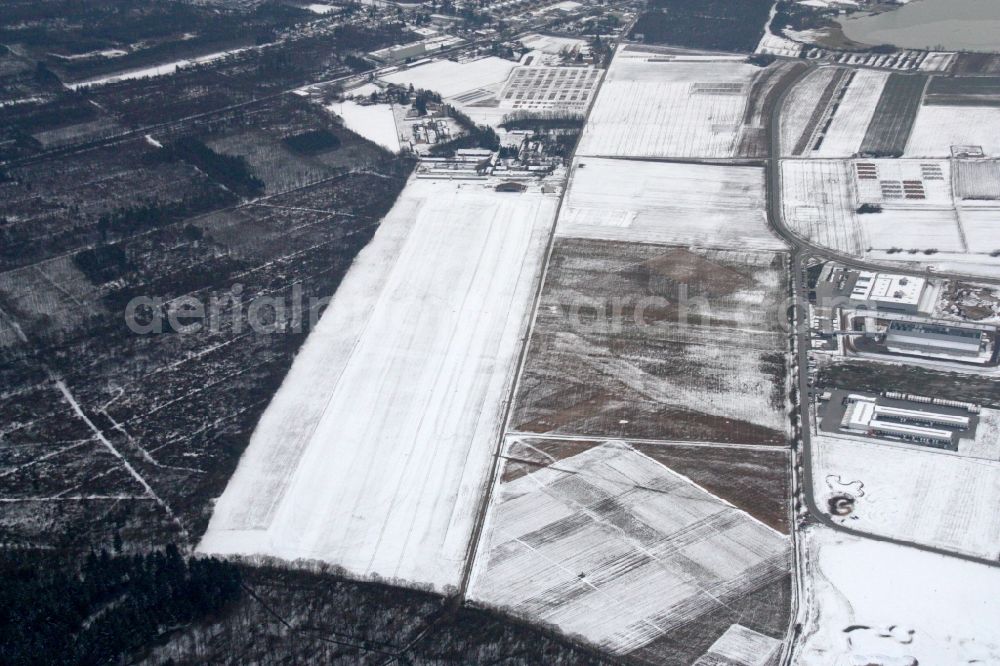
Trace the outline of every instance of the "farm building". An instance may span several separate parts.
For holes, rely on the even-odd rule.
[[[914,351],[930,353],[945,353],[964,356],[978,356],[981,352],[986,331],[979,328],[973,328],[924,322],[893,321],[889,326],[885,342],[890,349],[904,351]]]

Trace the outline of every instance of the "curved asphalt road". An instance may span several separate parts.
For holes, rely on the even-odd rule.
[[[896,267],[856,259],[824,248],[798,236],[789,230],[783,220],[781,198],[780,121],[782,108],[788,93],[799,80],[813,70],[811,65],[785,87],[772,110],[769,129],[770,145],[767,172],[767,214],[769,225],[791,247],[791,265],[795,302],[799,304],[807,303],[808,287],[804,259],[813,256],[868,270],[889,270],[895,273],[931,275],[938,278],[971,279],[984,283],[1000,284],[1000,280],[990,280],[962,274],[900,270]],[[807,308],[794,306],[794,319],[798,373],[798,385],[802,471],[801,476],[802,494],[811,519],[832,529],[858,537],[914,548],[923,551],[1000,568],[1000,561],[956,552],[907,540],[878,535],[844,526],[832,520],[817,504],[813,495],[811,430],[809,412],[812,390],[808,382],[809,325]]]

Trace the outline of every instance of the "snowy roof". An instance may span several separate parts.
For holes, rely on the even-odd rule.
[[[863,271],[859,275],[850,297],[856,300],[911,305],[918,305],[926,283],[925,278],[889,274],[885,274]]]
[[[968,349],[974,351],[979,351],[983,331],[978,329],[960,327],[924,322],[912,322],[894,321],[890,324],[886,343],[905,343],[955,349]]]

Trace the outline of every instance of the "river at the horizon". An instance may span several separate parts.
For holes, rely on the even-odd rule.
[[[912,0],[908,5],[876,15],[859,14],[840,22],[845,35],[851,40],[869,45],[890,44],[903,48],[984,51],[1000,52],[1000,0]]]

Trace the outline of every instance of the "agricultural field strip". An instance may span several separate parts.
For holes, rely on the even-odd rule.
[[[789,228],[811,241],[837,251],[861,257],[872,250],[895,248],[963,252],[964,246],[951,185],[949,162],[930,160],[859,160],[786,159],[781,162],[784,218]],[[877,179],[861,179],[856,176],[855,165],[860,162],[875,164],[879,174]],[[920,181],[920,198],[903,198],[901,183],[905,180]],[[863,203],[875,204],[883,208],[879,213],[858,214],[857,207]],[[939,168],[940,177],[926,178],[921,171],[932,166]],[[899,188],[898,197],[888,185]]]
[[[782,250],[786,245],[767,227],[764,210],[764,169],[752,166],[706,165],[674,162],[600,157],[580,157],[575,161],[556,229],[558,236],[648,243],[751,248],[766,250]]]
[[[652,157],[736,157],[752,80],[761,70],[754,66],[724,58],[716,60],[690,58],[660,59],[649,53],[618,50],[606,75],[579,144],[577,155]]]
[[[796,148],[808,129],[810,136],[812,131],[810,124],[814,112],[824,92],[839,70],[833,67],[818,67],[812,69],[793,87],[788,92],[781,110],[780,125],[781,156],[797,155]]]
[[[515,429],[537,433],[558,432],[663,439],[688,439],[763,444],[782,437],[786,423],[776,405],[775,386],[764,378],[783,376],[775,366],[786,342],[766,317],[744,317],[752,302],[754,312],[767,313],[779,284],[780,254],[710,250],[701,253],[678,247],[663,248],[643,243],[606,243],[559,237],[553,253],[554,269],[549,271],[513,413]],[[659,315],[670,325],[636,326],[626,317],[621,331],[577,327],[558,311],[563,304],[580,302],[580,298],[611,299],[629,294],[672,293],[674,281],[691,282],[696,292],[705,289],[710,302],[715,299],[711,321],[696,326],[672,323],[670,309]],[[749,355],[716,344],[724,329],[734,335],[745,328],[756,332],[738,336],[757,352]],[[665,409],[681,411],[662,423],[659,413]],[[665,358],[673,359],[675,371],[664,373]],[[770,337],[765,348],[752,344]]]
[[[669,446],[675,446],[756,450],[772,452],[776,450],[776,446],[703,441],[654,439],[631,437],[597,436],[587,434],[565,433],[543,433],[513,430],[509,430],[504,434],[509,437],[538,438],[549,440],[596,442],[625,442],[630,443]]]
[[[822,127],[825,125],[824,121],[829,119],[832,110],[831,104],[843,91],[850,73],[846,68],[834,68],[821,93],[816,101],[804,106],[803,110],[811,110],[810,114],[801,134],[793,145],[793,155],[805,155],[814,147]]]
[[[952,146],[980,146],[987,157],[1000,157],[1000,111],[1000,107],[975,107],[971,106],[955,107],[932,105],[923,105],[919,110],[903,156],[916,158],[927,157],[950,158]]]
[[[903,155],[913,128],[915,119],[922,107],[923,95],[930,78],[924,75],[906,75],[894,73],[889,76],[884,86],[873,116],[860,147],[862,153],[879,155],[896,156]]]
[[[466,183],[412,179],[371,243],[357,259],[258,426],[237,471],[218,504],[200,550],[208,552],[269,554],[290,559],[319,559],[336,564],[359,576],[376,575],[446,589],[458,585],[474,518],[458,508],[476,502],[489,469],[493,438],[499,435],[502,395],[512,379],[511,365],[529,316],[527,309],[556,207],[556,197],[529,192],[513,197]],[[474,365],[463,360],[465,352],[480,360]],[[301,401],[301,390],[310,390],[310,401]],[[328,381],[332,370],[339,380]]]
[[[694,483],[619,441],[606,443],[508,482],[497,481],[472,580],[469,597],[557,627],[619,655],[629,653],[736,596],[757,588],[786,570],[788,547],[787,538]],[[689,558],[700,563],[696,572],[683,564]]]
[[[839,104],[825,133],[821,146],[813,154],[820,157],[852,156],[859,151],[869,125],[875,113],[882,91],[890,75],[886,72],[871,70],[857,70]]]

